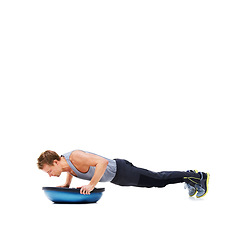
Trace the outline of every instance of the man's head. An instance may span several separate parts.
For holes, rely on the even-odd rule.
[[[61,158],[60,157],[56,152],[49,150],[48,150],[44,152],[39,156],[37,166],[38,164],[38,168],[49,174],[50,178],[52,176],[60,176],[62,172],[62,168],[60,162]]]

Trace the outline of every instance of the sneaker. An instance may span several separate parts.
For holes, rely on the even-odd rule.
[[[201,176],[200,183],[195,185],[196,189],[197,189],[197,193],[196,197],[199,198],[200,198],[206,195],[208,191],[208,187],[210,175],[209,173],[199,172]]]
[[[189,184],[185,183],[184,186],[185,189],[188,189],[188,193],[190,197],[193,197],[196,193],[197,192],[196,188],[192,186]]]
[[[197,189],[193,186],[188,183],[185,183],[184,186],[185,189],[188,189],[188,193],[190,197],[192,197],[197,193]],[[186,172],[193,172],[198,173],[198,171],[196,170],[189,170]]]

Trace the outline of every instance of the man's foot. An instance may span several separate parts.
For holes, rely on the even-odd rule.
[[[197,193],[197,189],[193,186],[188,183],[185,183],[184,186],[185,189],[188,189],[188,193],[190,197],[192,197]],[[196,170],[189,170],[186,172],[193,172],[198,173],[198,171]]]
[[[200,198],[206,195],[208,191],[208,187],[210,175],[209,173],[199,172],[201,176],[200,183],[195,185],[196,189],[197,189],[197,193],[196,197],[199,198]]]

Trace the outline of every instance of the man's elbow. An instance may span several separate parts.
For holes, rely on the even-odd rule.
[[[109,162],[107,159],[105,159],[103,160],[103,164],[106,168]]]

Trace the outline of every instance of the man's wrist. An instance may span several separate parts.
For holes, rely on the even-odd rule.
[[[93,188],[95,188],[96,185],[90,182],[89,185]]]

